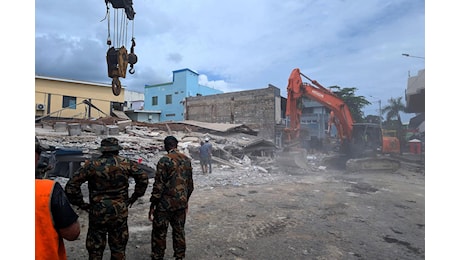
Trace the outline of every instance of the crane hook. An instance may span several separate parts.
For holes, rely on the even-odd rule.
[[[135,66],[133,65],[137,63],[137,56],[134,52],[134,47],[136,46],[135,39],[133,36],[131,40],[132,44],[130,50],[130,52],[128,56],[128,62],[130,65],[129,73],[132,74],[136,73],[135,72],[134,67]]]

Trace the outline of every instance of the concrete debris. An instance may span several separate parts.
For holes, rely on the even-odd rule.
[[[252,173],[269,174],[281,167],[276,161],[274,154],[277,148],[270,140],[265,140],[251,134],[247,134],[248,128],[242,128],[242,132],[238,132],[236,127],[228,127],[228,128],[212,126],[221,130],[226,129],[230,132],[210,131],[202,131],[196,128],[197,123],[193,122],[193,128],[183,127],[179,130],[172,130],[177,128],[159,128],[157,124],[138,123],[125,120],[119,121],[109,118],[103,118],[99,120],[83,121],[43,121],[36,124],[36,135],[41,142],[57,149],[79,149],[86,155],[94,157],[99,155],[98,149],[102,139],[111,136],[118,138],[123,149],[120,154],[134,160],[139,161],[148,169],[155,170],[157,162],[164,153],[163,146],[163,141],[166,136],[173,135],[179,140],[179,149],[192,159],[195,174],[202,174],[199,162],[199,152],[200,142],[208,136],[213,146],[213,175],[215,170],[228,171],[242,171],[246,174]],[[314,169],[314,162],[317,156],[305,158],[305,163],[309,162]],[[76,168],[74,159],[72,169]],[[120,121],[123,127],[117,127]],[[65,178],[73,173],[66,173]],[[174,124],[168,123],[169,127]],[[181,125],[186,124],[182,121]]]

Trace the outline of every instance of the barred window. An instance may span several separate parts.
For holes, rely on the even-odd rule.
[[[63,99],[62,108],[65,108],[76,109],[76,97],[67,96],[63,96]]]
[[[172,95],[166,95],[166,104],[172,104]]]

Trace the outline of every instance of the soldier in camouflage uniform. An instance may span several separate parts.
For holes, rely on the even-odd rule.
[[[65,190],[70,202],[89,213],[89,226],[86,241],[86,245],[89,255],[89,259],[102,259],[108,234],[108,242],[111,253],[111,259],[126,259],[125,251],[129,236],[127,220],[128,218],[128,208],[140,197],[144,196],[148,183],[148,176],[146,172],[139,168],[138,163],[130,160],[119,155],[121,149],[116,138],[107,138],[102,140],[100,149],[103,155],[91,161],[86,160],[84,164],[70,179],[66,185]],[[87,181],[88,183],[89,195],[89,204],[84,202],[81,189],[81,185]],[[135,190],[130,198],[128,192],[129,184],[128,180],[131,176],[135,181]]]
[[[149,214],[149,220],[152,221],[151,247],[152,251],[151,259],[163,259],[166,247],[166,238],[169,224],[171,224],[174,255],[175,259],[183,259],[185,256],[186,247],[184,226],[186,221],[186,215],[188,208],[188,201],[194,189],[191,161],[187,156],[177,150],[177,139],[173,136],[169,136],[164,139],[164,147],[167,152],[158,162],[155,176],[155,180],[150,200],[151,204]]]

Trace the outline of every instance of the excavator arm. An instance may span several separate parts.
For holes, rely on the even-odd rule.
[[[286,130],[289,140],[294,140],[299,137],[300,125],[300,120],[302,113],[302,98],[307,97],[320,103],[331,110],[329,121],[329,125],[334,124],[337,129],[338,135],[342,142],[351,141],[352,137],[353,121],[351,114],[347,105],[343,101],[343,100],[328,89],[324,87],[316,81],[310,79],[299,71],[298,67],[292,71],[288,81],[287,92],[287,103],[286,116],[289,116],[290,120],[290,125]],[[313,84],[306,83],[302,81],[302,76],[311,81]]]
[[[385,157],[375,157],[375,152],[382,148],[382,139],[385,140],[382,136],[382,130],[377,124],[363,123],[355,124],[348,107],[342,99],[331,91],[320,84],[316,81],[309,78],[303,74],[297,68],[292,71],[288,80],[286,115],[290,120],[289,127],[285,128],[289,145],[300,143],[301,120],[303,104],[302,103],[302,98],[307,97],[320,103],[331,110],[328,125],[328,133],[332,124],[336,126],[338,136],[341,142],[340,150],[344,153],[338,156],[330,156],[326,164],[333,165],[339,165],[340,168],[345,167],[350,171],[371,170],[395,170],[399,168],[399,162]],[[302,154],[302,149],[291,150],[286,154],[281,155],[278,159],[282,165],[291,166],[296,165],[301,168],[306,168],[305,157],[305,150]],[[303,82],[302,77],[308,79],[312,84]],[[342,163],[346,161],[346,165]]]

